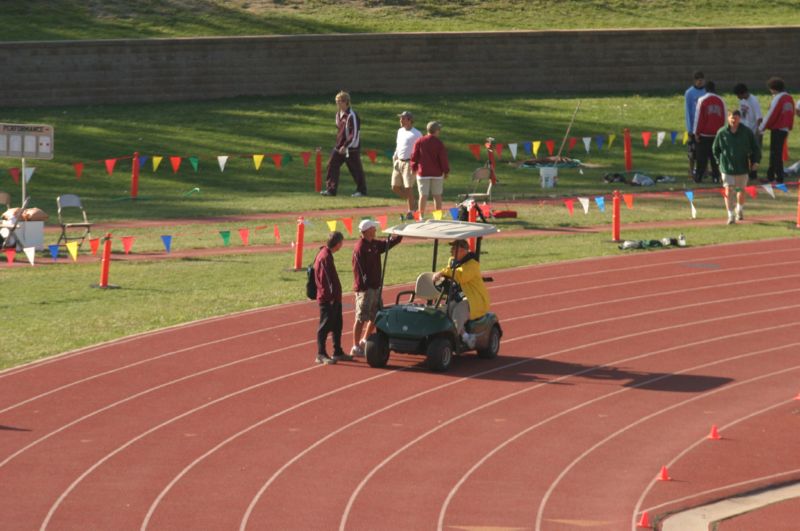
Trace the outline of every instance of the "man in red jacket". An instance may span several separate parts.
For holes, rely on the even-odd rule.
[[[317,288],[317,300],[320,312],[320,319],[317,334],[317,348],[316,363],[327,364],[335,364],[338,359],[348,358],[341,347],[342,321],[342,291],[333,256],[343,246],[343,235],[340,231],[330,232],[326,245],[321,248],[316,258],[313,266],[315,280]],[[327,333],[332,333],[334,353],[332,358],[327,355],[326,350]]]
[[[435,210],[441,210],[442,206],[443,182],[447,178],[450,171],[446,148],[439,137],[443,125],[437,121],[432,121],[427,124],[427,134],[415,142],[411,157],[411,169],[416,172],[419,195],[419,203],[418,208],[420,216],[424,215],[427,198],[430,193],[433,197]]]
[[[794,114],[794,100],[785,90],[785,84],[783,79],[776,77],[768,79],[767,85],[773,98],[768,111],[759,129],[759,133],[763,134],[765,129],[769,129],[771,133],[770,140],[770,152],[769,165],[766,178],[771,182],[783,183],[785,175],[783,163],[783,148],[789,133],[793,126]]]
[[[697,141],[696,152],[696,163],[694,173],[694,181],[698,183],[702,182],[709,161],[712,167],[712,180],[715,184],[720,182],[720,173],[718,165],[712,154],[712,148],[715,137],[720,128],[724,127],[726,122],[726,111],[724,102],[715,92],[715,85],[714,81],[707,81],[706,86],[706,94],[698,98],[692,133]]]

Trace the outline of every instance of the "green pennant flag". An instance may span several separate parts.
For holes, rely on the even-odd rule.
[[[388,159],[392,159],[394,154],[394,150],[390,149],[386,149],[384,152],[384,153]]]
[[[292,155],[288,153],[284,153],[286,154],[283,154],[283,163],[288,163],[292,161],[293,159]]]
[[[199,161],[198,157],[194,156],[192,156],[188,158],[195,172],[199,171],[198,170]]]
[[[223,231],[219,231],[219,233],[223,240],[223,242],[225,246],[229,246],[230,244],[230,234],[231,234],[230,230],[225,230]]]

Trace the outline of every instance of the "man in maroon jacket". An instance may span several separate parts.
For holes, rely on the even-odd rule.
[[[317,288],[317,300],[320,312],[320,319],[317,334],[317,348],[316,363],[327,364],[335,364],[338,359],[347,358],[341,347],[342,322],[342,291],[338,273],[335,266],[333,254],[342,248],[343,236],[341,232],[330,232],[326,245],[321,248],[313,264],[315,281]],[[326,344],[328,332],[332,334],[334,353],[332,358],[326,354]]]
[[[715,85],[714,81],[707,81],[706,86],[706,94],[698,99],[696,109],[692,133],[697,141],[696,150],[696,162],[694,174],[694,181],[700,183],[704,177],[707,165],[710,161],[712,169],[712,180],[715,184],[720,182],[720,172],[719,167],[712,154],[712,146],[717,133],[726,123],[726,110],[724,101],[715,93]]]
[[[770,156],[767,177],[770,182],[784,183],[785,174],[783,160],[783,148],[789,133],[793,126],[794,116],[794,100],[785,90],[785,82],[782,78],[773,77],[768,80],[767,85],[773,97],[769,108],[759,128],[761,134],[766,129],[771,130],[770,139]]]
[[[433,197],[435,210],[441,210],[442,206],[443,182],[447,178],[450,171],[446,148],[439,137],[442,129],[442,123],[435,121],[427,123],[427,134],[415,142],[412,152],[411,161],[412,170],[416,172],[419,195],[419,204],[418,208],[420,216],[424,215],[427,198],[430,193]]]
[[[352,261],[354,279],[353,288],[355,295],[355,315],[353,331],[353,346],[349,355],[364,357],[364,346],[366,339],[374,330],[374,321],[381,302],[380,298],[381,276],[381,260],[380,255],[401,242],[403,236],[393,235],[387,240],[374,239],[379,225],[375,222],[370,220],[362,220],[359,225],[361,237],[354,247]]]
[[[335,99],[338,110],[335,118],[337,129],[336,143],[328,162],[326,180],[326,189],[321,192],[322,195],[331,196],[336,196],[339,183],[340,169],[342,164],[346,164],[356,184],[356,191],[351,197],[367,196],[366,181],[360,155],[360,119],[350,105],[350,95],[346,92],[342,91],[337,94]]]

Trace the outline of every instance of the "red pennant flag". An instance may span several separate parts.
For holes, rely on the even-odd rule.
[[[469,144],[469,148],[476,160],[480,160],[481,145],[477,144]]]
[[[500,157],[501,158],[502,153],[504,144],[498,143],[497,143],[495,147],[496,154],[499,160]]]
[[[16,248],[13,247],[5,249],[5,251],[7,262],[9,266],[14,262],[16,253]]]
[[[564,202],[565,205],[568,210],[570,216],[572,216],[574,212],[574,200],[572,199],[565,199]]]
[[[551,157],[554,153],[554,145],[555,145],[553,140],[546,140],[545,143],[548,153]]]
[[[135,237],[131,236],[125,236],[121,238],[125,255],[129,254],[132,248]]]
[[[578,138],[576,137],[570,137],[569,140],[568,148],[568,152],[572,150],[575,146],[577,144]]]
[[[106,159],[105,161],[106,171],[110,177],[113,173],[114,168],[117,161],[117,159],[113,158],[111,159]]]
[[[90,247],[92,255],[96,256],[99,248],[100,239],[98,238],[93,238],[89,240]]]
[[[651,132],[649,132],[645,131],[641,133],[644,146],[646,148],[648,147],[650,139],[651,139]]]
[[[633,194],[622,194],[623,199],[628,209],[633,209],[633,201],[634,199]]]
[[[274,229],[273,232],[276,245],[281,243],[281,239],[280,232],[278,226],[279,225],[274,225]]]
[[[757,190],[756,186],[746,186],[745,190],[751,198],[755,199],[757,195]]]
[[[301,152],[301,156],[303,160],[304,164],[304,167],[308,167],[311,155],[311,152],[305,151],[306,152]]]
[[[377,154],[376,150],[372,149],[371,149],[367,151],[368,158],[370,159],[372,163],[376,163],[377,155]]]
[[[170,157],[170,161],[173,171],[173,173],[177,173],[183,159],[179,156],[172,156]]]
[[[352,234],[352,218],[341,218],[342,221],[345,226],[346,229],[351,236]]]
[[[376,218],[382,230],[383,230],[387,227],[388,223],[388,219],[387,215],[378,215],[380,216],[376,216]]]
[[[20,172],[20,168],[9,168],[9,173],[14,181],[16,185],[19,185]]]
[[[270,156],[272,159],[277,169],[281,169],[282,165],[282,154],[271,154]]]
[[[76,180],[79,180],[82,175],[82,174],[84,167],[84,163],[82,162],[78,162],[73,164],[75,171],[76,176]]]
[[[788,135],[783,145],[782,158],[784,162],[789,160],[788,139]]]
[[[247,228],[242,228],[237,230],[244,246],[248,246],[249,244],[249,229]]]
[[[485,218],[487,218],[491,216],[491,209],[490,205],[486,204],[482,204],[479,208],[481,209],[481,212]]]

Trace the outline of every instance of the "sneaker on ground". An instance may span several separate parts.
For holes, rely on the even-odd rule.
[[[367,195],[358,191],[354,192],[356,193],[351,194],[351,197],[362,197]]]
[[[736,220],[735,221],[735,216],[733,213],[729,213],[727,223],[728,225],[735,224]]]
[[[346,354],[344,351],[340,350],[336,351],[332,357],[333,360],[338,361],[351,361],[353,358],[353,356]]]
[[[324,190],[320,192],[320,195],[325,196],[334,196],[337,194],[331,192],[327,190]]]
[[[351,349],[350,353],[351,357],[364,357],[364,352],[360,346],[353,346]]]
[[[330,356],[324,355],[317,355],[315,359],[315,363],[329,365],[336,364],[336,360],[329,357]]]
[[[736,213],[736,221],[741,221],[744,219],[743,216],[743,209],[741,208],[737,208]]]
[[[409,211],[405,216],[405,219],[408,220],[414,220],[414,216],[413,212]]]
[[[470,348],[474,348],[476,343],[476,338],[475,334],[472,334],[465,332],[463,333],[462,334],[462,339],[466,345]]]

